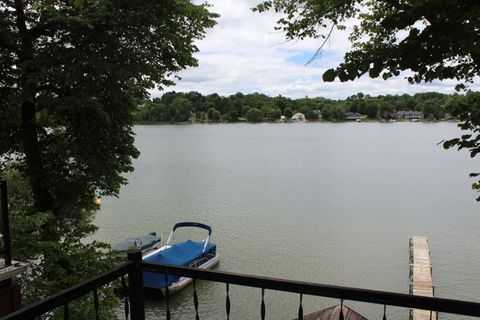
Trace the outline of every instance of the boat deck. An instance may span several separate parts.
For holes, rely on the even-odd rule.
[[[174,245],[167,247],[166,246],[147,254],[143,257],[143,261],[151,263],[157,263],[184,266],[190,266],[198,260],[202,260],[204,258],[208,258],[200,264],[204,264],[216,256],[216,245],[212,243],[208,243],[205,249],[205,253],[203,250],[206,243],[188,240],[187,241],[176,243]],[[171,275],[165,276],[164,274],[145,271],[144,274],[144,286],[151,288],[164,288],[168,285],[169,287],[180,280],[181,276]]]

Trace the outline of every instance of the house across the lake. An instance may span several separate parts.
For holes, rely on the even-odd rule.
[[[365,116],[359,113],[355,112],[347,112],[345,116],[345,120],[353,120],[355,121],[357,120],[361,120],[366,117]]]
[[[306,122],[306,119],[304,114],[302,113],[296,113],[292,116],[291,121],[296,122],[298,122],[302,123]]]
[[[423,119],[424,117],[424,116],[423,112],[415,111],[399,111],[395,113],[396,118],[401,119]]]

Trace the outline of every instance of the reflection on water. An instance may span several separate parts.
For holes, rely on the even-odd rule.
[[[217,243],[221,259],[220,270],[408,293],[408,236],[418,233],[429,237],[436,296],[480,301],[480,244],[479,237],[480,213],[467,174],[478,169],[466,153],[443,150],[437,143],[460,133],[454,124],[393,123],[355,123],[333,124],[316,123],[312,124],[258,124],[167,126],[138,126],[136,144],[142,154],[134,163],[136,171],[128,175],[130,184],[123,188],[119,198],[104,199],[96,221],[100,229],[96,237],[112,244],[131,236],[157,231],[166,239],[174,223],[183,220],[199,221],[213,226],[212,242]],[[225,317],[225,285],[200,281],[197,285],[202,319],[217,319]],[[258,318],[260,314],[260,290],[231,286],[232,319]],[[298,295],[266,292],[267,319],[291,319],[297,317]],[[191,319],[193,314],[192,288],[190,287],[171,299],[173,319]],[[147,312],[149,320],[165,314],[164,301],[154,295],[148,298]],[[304,297],[305,313],[338,303],[331,299]],[[366,316],[379,319],[383,307],[357,303],[348,303]],[[405,310],[390,308],[390,314],[405,320],[409,315]],[[183,237],[201,238],[204,234],[184,232]]]

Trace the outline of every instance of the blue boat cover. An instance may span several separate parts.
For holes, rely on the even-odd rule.
[[[183,266],[189,266],[194,261],[209,253],[216,251],[216,245],[211,243],[208,244],[204,254],[202,253],[204,246],[204,242],[200,242],[189,240],[183,242],[177,243],[168,248],[157,253],[142,260],[146,262],[167,264]],[[166,288],[165,275],[162,273],[144,272],[144,284],[146,287],[157,288]],[[167,285],[170,286],[179,280],[179,276],[168,275]]]

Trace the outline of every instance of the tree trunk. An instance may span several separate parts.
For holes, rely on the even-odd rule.
[[[35,124],[35,105],[29,101],[22,101],[22,125],[23,147],[25,155],[27,167],[27,173],[29,177],[34,199],[34,206],[39,211],[44,211],[53,210],[53,201],[47,186],[44,168],[42,161]]]
[[[25,156],[27,168],[27,172],[32,190],[34,199],[34,206],[36,210],[41,211],[53,210],[53,200],[49,191],[44,167],[42,161],[37,132],[35,115],[36,111],[35,102],[35,89],[33,85],[29,80],[29,75],[33,67],[34,48],[31,35],[27,29],[26,19],[24,9],[24,4],[22,0],[15,0],[16,22],[21,42],[21,48],[19,54],[19,64],[22,68],[21,85],[21,95],[22,99],[21,108],[21,127],[23,139],[23,149]]]

